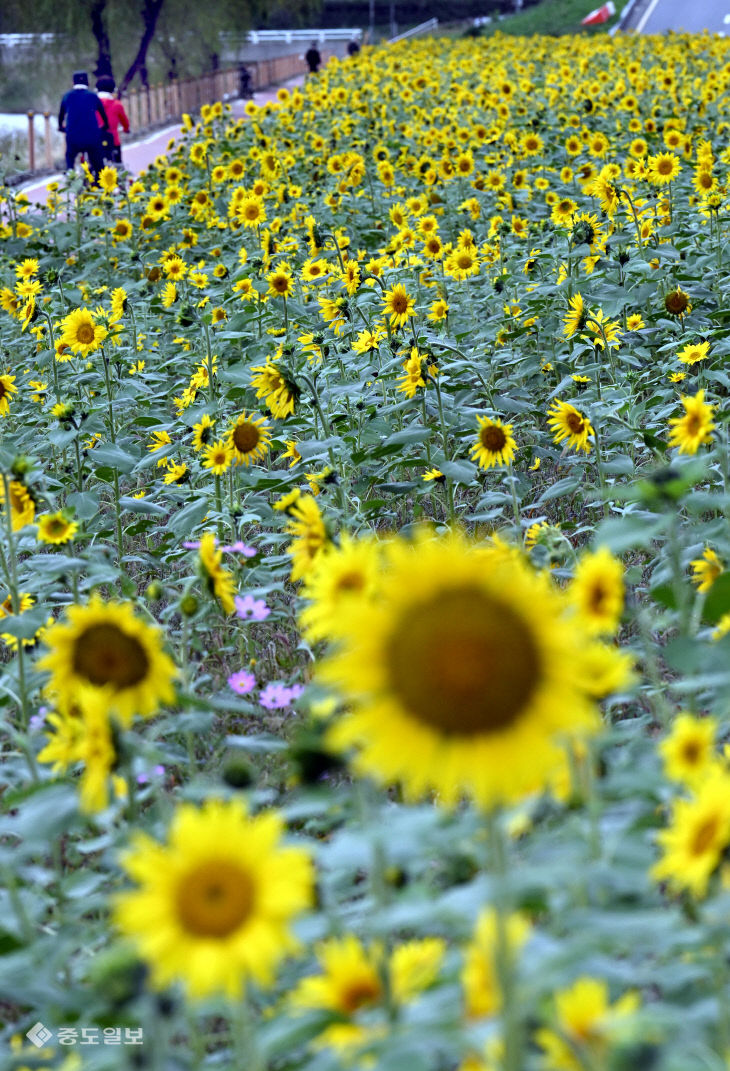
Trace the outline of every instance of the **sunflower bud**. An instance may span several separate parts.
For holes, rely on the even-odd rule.
[[[19,455],[12,461],[11,472],[16,478],[21,479],[30,472],[33,466],[31,460],[25,455]]]
[[[190,592],[182,597],[179,604],[180,612],[187,617],[191,617],[197,612],[199,604],[197,597]]]
[[[163,585],[158,581],[153,581],[146,587],[145,596],[149,601],[157,601],[163,596]]]

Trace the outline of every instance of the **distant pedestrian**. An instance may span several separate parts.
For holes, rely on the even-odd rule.
[[[119,126],[128,134],[130,128],[130,124],[122,102],[114,96],[116,87],[114,79],[110,76],[103,76],[97,79],[96,88],[105,112],[112,139],[111,149],[106,158],[114,163],[121,164],[122,160]]]
[[[308,65],[310,73],[314,74],[318,72],[322,60],[321,55],[317,47],[316,41],[313,41],[305,56],[305,60]]]
[[[359,43],[354,39],[348,43],[347,50],[348,55],[352,57],[359,53],[360,49]]]
[[[58,129],[66,134],[66,169],[73,170],[76,158],[81,153],[86,153],[91,171],[96,179],[103,165],[102,140],[102,130],[109,130],[109,125],[102,102],[96,94],[89,89],[88,76],[86,72],[78,71],[73,74],[73,86],[62,98],[58,119]]]

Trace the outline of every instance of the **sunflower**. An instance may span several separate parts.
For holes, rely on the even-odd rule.
[[[291,296],[294,290],[294,279],[290,268],[287,263],[282,262],[279,267],[267,275],[266,279],[269,285],[268,293],[274,296],[279,296],[286,297]]]
[[[85,356],[99,348],[107,334],[106,328],[96,323],[90,311],[85,308],[79,308],[68,314],[62,322],[62,336],[60,341],[65,345],[75,354]]]
[[[23,591],[19,594],[18,617],[34,606],[35,598],[29,593]],[[8,594],[0,604],[0,619],[14,614],[12,594]],[[10,632],[0,632],[0,638],[6,646],[14,651],[18,645],[18,637]],[[32,636],[22,638],[23,647],[33,647],[45,631],[46,625],[39,628]],[[54,619],[50,618],[48,623],[52,623]]]
[[[404,285],[399,283],[391,289],[386,291],[383,296],[383,312],[388,314],[392,326],[397,327],[404,325],[408,319],[414,315],[415,309],[414,299],[408,293]]]
[[[251,385],[256,392],[257,399],[264,398],[266,404],[275,419],[283,419],[294,413],[296,403],[299,397],[299,389],[293,381],[284,374],[281,370],[271,359],[267,358],[266,365],[252,367]]]
[[[340,1020],[327,1025],[318,1039],[318,1045],[344,1050],[367,1041],[380,1028],[357,1021],[358,1012],[371,1013],[378,1008],[384,1011],[388,992],[393,1001],[400,1006],[413,1001],[436,980],[446,949],[445,941],[436,937],[410,941],[396,946],[388,957],[379,942],[366,948],[355,935],[347,934],[340,938],[331,938],[317,945],[314,951],[322,971],[302,979],[289,996],[293,1007],[299,1011],[327,1010]]]
[[[205,532],[201,538],[199,549],[199,560],[202,576],[209,590],[220,603],[223,610],[226,614],[232,614],[235,609],[234,599],[236,588],[234,577],[229,571],[222,566],[222,551],[216,547],[216,540],[213,532]]]
[[[510,465],[514,459],[516,447],[516,443],[512,433],[512,425],[503,423],[499,420],[493,420],[487,417],[477,417],[479,428],[477,440],[471,447],[470,452],[480,467],[485,470],[498,465]]]
[[[227,443],[232,453],[234,464],[238,465],[243,464],[247,466],[252,462],[263,459],[269,449],[271,434],[270,428],[265,418],[242,412],[228,433]]]
[[[718,765],[715,743],[718,725],[714,718],[699,718],[687,711],[676,716],[670,733],[657,749],[663,760],[665,773],[668,778],[694,789],[698,788]]]
[[[63,714],[53,712],[46,717],[52,731],[47,734],[47,743],[38,756],[40,762],[53,764],[53,776],[59,776],[78,763],[83,763],[79,787],[81,813],[92,814],[105,810],[109,803],[110,781],[117,795],[125,795],[126,787],[123,780],[114,774],[118,759],[114,741],[114,733],[103,698],[91,697],[85,692],[83,707],[74,706]]]
[[[548,411],[548,423],[553,433],[553,439],[556,444],[560,444],[563,440],[567,440],[567,445],[578,451],[582,450],[588,453],[591,448],[588,437],[594,434],[594,429],[586,417],[578,410],[569,403],[555,399]]]
[[[346,533],[342,533],[339,546],[328,545],[317,555],[311,569],[305,576],[301,596],[308,604],[301,613],[299,620],[303,636],[311,643],[333,638],[335,626],[343,604],[361,599],[373,599],[377,588],[379,557],[379,544],[375,539],[363,537],[355,540]]]
[[[710,877],[718,866],[725,850],[730,842],[730,777],[719,769],[704,780],[693,799],[678,798],[673,803],[669,827],[659,833],[657,839],[663,851],[663,857],[652,867],[651,876],[658,881],[667,881],[673,893],[687,890],[698,898],[705,895]]]
[[[573,217],[578,210],[578,206],[576,202],[569,198],[565,197],[556,201],[551,210],[551,221],[557,226],[566,228],[572,226]]]
[[[380,574],[378,600],[345,604],[333,625],[342,645],[320,669],[321,678],[335,688],[352,708],[330,731],[330,744],[338,750],[356,748],[355,768],[387,784],[398,780],[410,799],[432,790],[448,806],[469,795],[486,808],[540,789],[561,761],[560,739],[573,732],[594,732],[600,724],[594,704],[586,695],[588,679],[583,633],[566,617],[564,597],[552,586],[548,574],[535,574],[516,552],[505,553],[503,547],[473,545],[459,532],[436,538],[424,530],[413,544],[397,538],[385,546],[387,568]],[[606,647],[609,660],[617,653]]]
[[[719,558],[716,552],[709,547],[705,547],[701,557],[690,562],[692,573],[692,582],[696,585],[698,592],[703,593],[707,592],[715,581],[723,572],[725,568],[724,562]]]
[[[215,419],[208,414],[203,414],[199,422],[193,424],[192,444],[194,451],[199,452],[210,443],[215,425]]]
[[[131,236],[133,229],[131,221],[126,219],[120,219],[115,222],[111,232],[115,243],[128,240]]]
[[[12,395],[18,392],[14,384],[16,377],[8,374],[0,375],[0,416],[4,416],[8,414],[9,410],[9,402]]]
[[[202,464],[204,468],[212,471],[214,475],[219,476],[223,474],[230,466],[233,460],[234,454],[229,442],[222,440],[218,440],[202,448],[203,459]]]
[[[286,527],[288,533],[294,537],[287,550],[292,560],[291,581],[302,580],[311,569],[317,557],[329,541],[327,529],[315,497],[310,494],[299,494],[285,507],[277,503],[278,508],[286,509],[289,516]]]
[[[688,295],[678,285],[675,290],[671,291],[664,296],[664,305],[667,312],[681,319],[686,314],[690,313],[692,308]]]
[[[292,918],[309,907],[313,896],[313,866],[305,849],[281,845],[284,822],[273,810],[250,817],[242,800],[208,800],[200,807],[182,803],[175,813],[164,845],[139,832],[122,859],[122,866],[139,887],[116,897],[114,912],[115,924],[124,935],[132,939],[150,967],[153,986],[163,988],[181,980],[192,999],[220,992],[238,1000],[249,978],[262,986],[270,986],[280,960],[297,946],[289,928]]]
[[[586,324],[587,314],[581,293],[576,293],[573,297],[569,299],[569,311],[563,320],[564,326],[563,333],[566,338],[570,338],[576,333],[583,330]]]
[[[35,503],[28,490],[22,482],[15,480],[9,480],[9,490],[12,530],[17,531],[28,525],[33,523],[35,516]],[[5,480],[0,478],[0,503],[5,504]]]
[[[234,218],[237,223],[242,224],[247,228],[251,228],[259,226],[266,221],[266,210],[262,199],[258,196],[250,195],[244,198],[237,204],[234,214]]]
[[[712,419],[715,407],[704,402],[704,390],[700,390],[693,396],[681,396],[680,400],[685,410],[684,416],[677,418],[672,418],[669,422],[671,429],[669,440],[669,445],[678,447],[679,453],[696,454],[700,445],[712,441],[712,435],[715,425]]]
[[[497,1015],[502,1009],[502,995],[497,974],[497,919],[494,909],[486,908],[481,911],[471,940],[465,950],[461,978],[466,1014],[470,1019]],[[530,927],[525,917],[516,913],[508,915],[505,924],[507,945],[514,961],[529,937]]]
[[[586,553],[581,558],[568,592],[568,598],[574,608],[581,627],[591,635],[616,633],[624,606],[623,565],[606,547],[601,547],[594,553]]]
[[[63,512],[59,511],[53,514],[43,514],[37,520],[38,528],[37,538],[39,542],[55,545],[62,545],[74,539],[79,527],[78,523],[65,516]]]
[[[585,1067],[608,1067],[608,1056],[613,1038],[621,1033],[625,1021],[637,1012],[640,1003],[638,994],[631,992],[625,994],[612,1005],[609,999],[609,989],[606,981],[585,976],[577,979],[571,987],[555,994],[556,1030],[541,1028],[536,1032],[535,1039],[543,1051],[543,1066],[558,1071],[580,1071]]]
[[[679,361],[684,364],[688,365],[692,365],[707,357],[709,353],[710,345],[709,341],[704,341],[699,343],[692,343],[687,345],[680,350],[677,355]]]
[[[98,181],[99,186],[105,193],[111,193],[118,186],[118,173],[116,167],[106,166],[99,172]]]
[[[161,631],[135,616],[130,603],[104,602],[95,594],[87,605],[71,605],[66,612],[66,620],[57,622],[44,634],[44,642],[50,651],[38,661],[38,669],[51,673],[47,690],[69,706],[84,689],[93,698],[98,693],[124,726],[128,726],[135,714],[147,717],[154,715],[161,704],[173,702],[175,697],[173,682],[176,672],[174,664],[162,648],[163,637]]]
[[[463,280],[470,276],[479,274],[480,262],[474,250],[470,248],[457,248],[450,253],[443,262],[444,274],[458,280]]]
[[[648,156],[648,175],[649,181],[656,185],[663,185],[672,182],[678,175],[681,169],[679,159],[674,153],[664,152],[653,156]]]

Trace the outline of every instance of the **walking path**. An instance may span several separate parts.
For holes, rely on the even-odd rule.
[[[133,175],[137,175],[146,169],[158,156],[167,152],[167,147],[171,138],[178,138],[182,132],[182,127],[178,122],[161,130],[156,131],[138,141],[123,143],[122,149],[124,167]],[[47,202],[49,184],[64,179],[64,171],[28,182],[18,188],[18,192],[23,192],[32,204],[43,205]],[[253,100],[259,106],[275,100],[279,86],[272,86],[254,93]],[[232,114],[235,118],[245,117],[246,100],[239,99],[231,102]],[[303,83],[303,76],[298,76],[283,84],[288,88],[292,88]]]

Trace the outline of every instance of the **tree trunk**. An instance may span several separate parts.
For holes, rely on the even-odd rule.
[[[138,73],[144,86],[148,87],[146,60],[147,51],[154,37],[158,18],[165,0],[144,0],[142,15],[144,30],[136,56],[126,73],[119,88],[119,95],[123,93]]]
[[[94,73],[97,78],[103,76],[113,76],[111,53],[110,43],[104,17],[107,0],[94,0],[90,10],[91,26],[97,45],[98,54]]]

